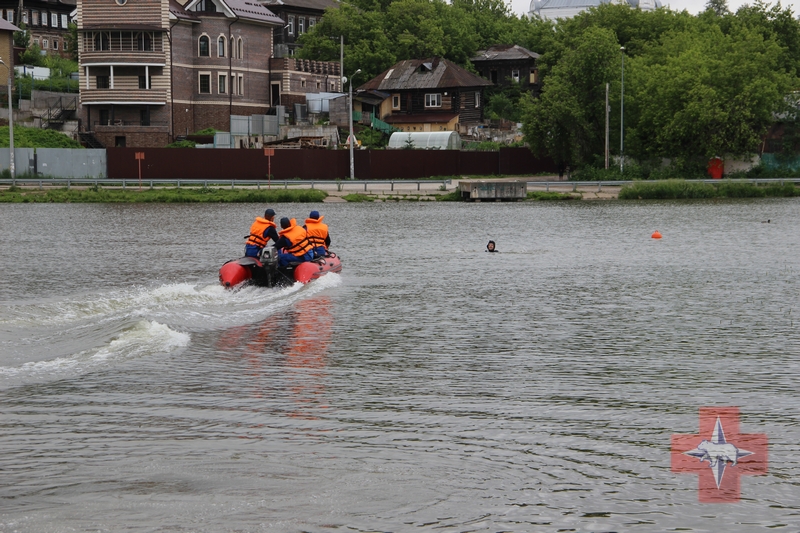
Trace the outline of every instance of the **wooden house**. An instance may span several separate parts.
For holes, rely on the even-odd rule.
[[[481,76],[498,86],[509,86],[517,83],[523,89],[535,94],[539,94],[539,81],[537,61],[540,55],[517,45],[495,45],[480,51],[470,60]]]
[[[414,132],[447,131],[466,131],[470,126],[483,122],[483,90],[492,83],[447,60],[436,58],[401,61],[357,89],[357,94],[368,95],[371,100],[360,102],[361,111],[372,113],[381,120],[402,131]],[[383,93],[389,97],[378,103],[374,102],[374,97]]]

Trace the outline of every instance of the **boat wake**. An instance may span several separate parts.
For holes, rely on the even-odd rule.
[[[190,345],[193,334],[259,322],[290,307],[296,302],[341,283],[341,276],[325,276],[308,285],[298,283],[281,289],[246,287],[233,291],[224,289],[220,284],[196,285],[182,283],[85,294],[62,300],[51,300],[5,306],[0,312],[0,387],[11,385],[62,379],[108,367],[135,358],[176,352]]]

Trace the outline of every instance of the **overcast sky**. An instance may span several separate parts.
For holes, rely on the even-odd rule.
[[[662,0],[662,4],[669,7],[674,10],[686,10],[693,14],[699,13],[706,5],[706,0]],[[530,0],[511,0],[514,12],[518,14],[526,14],[530,8]],[[785,0],[781,2],[782,7],[791,7],[796,17],[800,12],[800,0]],[[754,2],[747,0],[728,0],[728,5],[731,11],[735,11],[739,7],[746,4],[751,4]],[[768,2],[774,5],[776,1]]]

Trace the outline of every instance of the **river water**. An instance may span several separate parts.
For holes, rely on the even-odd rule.
[[[800,199],[754,201],[479,204],[412,203],[276,205],[277,214],[303,218],[311,208],[322,211],[345,270],[302,287],[224,291],[216,282],[218,266],[242,253],[241,237],[262,205],[1,205],[0,215],[0,532],[148,531],[458,531],[800,531]],[[740,501],[715,505],[699,501],[698,474],[671,471],[672,434],[698,434],[701,407],[738,406],[742,433],[767,435],[769,469],[762,475],[742,475]],[[738,477],[742,465],[728,466],[724,476]],[[482,251],[491,237],[501,253]]]

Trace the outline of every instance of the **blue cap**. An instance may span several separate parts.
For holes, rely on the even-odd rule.
[[[289,227],[290,226],[290,222],[289,218],[285,217],[283,217],[280,221],[280,222],[282,229],[285,229]]]
[[[319,219],[320,217],[320,215],[318,211],[315,210],[310,212],[309,218],[315,219]]]
[[[265,217],[271,216],[275,216],[276,213],[275,212],[272,208],[268,208],[265,212]]]

